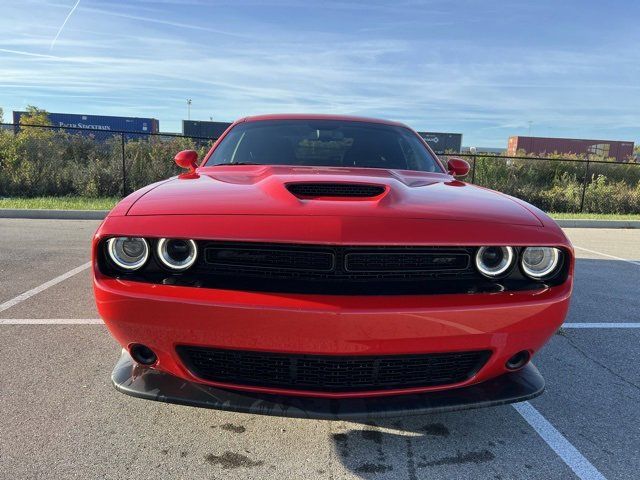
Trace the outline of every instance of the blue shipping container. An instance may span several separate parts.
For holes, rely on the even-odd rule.
[[[98,132],[112,132],[117,133],[121,132],[142,133],[159,133],[159,120],[151,118],[125,117],[94,115],[71,114],[63,113],[48,113],[49,120],[54,127],[86,129]],[[19,125],[21,116],[27,113],[23,111],[13,111],[13,118],[14,125]]]

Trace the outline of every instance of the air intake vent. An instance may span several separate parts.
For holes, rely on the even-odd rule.
[[[308,355],[237,350],[228,350],[189,346],[178,346],[177,351],[183,361],[194,375],[205,380],[261,387],[333,392],[361,391],[433,386],[459,383],[471,377],[482,368],[490,356],[491,351],[475,351],[401,355],[359,356]]]
[[[292,183],[287,185],[287,189],[293,194],[299,197],[307,198],[320,197],[355,197],[359,198],[374,197],[382,194],[385,190],[384,186],[355,183],[335,183],[324,182],[320,183]]]

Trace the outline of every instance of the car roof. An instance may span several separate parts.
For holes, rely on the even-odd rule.
[[[290,114],[282,113],[280,114],[268,114],[244,117],[236,122],[236,123],[272,120],[331,120],[342,121],[361,122],[374,123],[398,126],[409,128],[408,126],[400,122],[374,118],[354,116],[345,115],[323,114]]]

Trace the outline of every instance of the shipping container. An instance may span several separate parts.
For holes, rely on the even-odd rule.
[[[462,134],[458,133],[423,132],[417,132],[429,145],[436,153],[455,152],[460,152],[462,147]]]
[[[597,140],[539,137],[519,136],[509,136],[507,152],[510,155],[515,155],[519,152],[523,151],[527,154],[546,155],[555,153],[562,154],[572,154],[587,155],[599,158],[613,158],[619,162],[626,162],[633,155],[634,143],[627,141]]]
[[[159,120],[152,118],[124,117],[115,116],[93,115],[74,114],[64,113],[48,113],[48,118],[51,124],[55,127],[68,128],[72,134],[74,129],[84,129],[76,131],[82,133],[92,133],[96,134],[99,132],[104,136],[109,133],[114,133],[125,132],[146,134],[159,132]],[[13,118],[14,125],[19,125],[21,117],[27,113],[23,111],[13,111]]]
[[[224,132],[231,124],[231,122],[198,121],[188,120],[183,120],[182,125],[183,135],[193,137],[198,137],[216,139],[221,136]]]

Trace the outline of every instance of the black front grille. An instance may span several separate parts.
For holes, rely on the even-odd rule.
[[[238,350],[227,350],[187,346],[178,346],[177,350],[182,360],[194,375],[205,380],[241,385],[314,391],[339,392],[396,389],[454,384],[470,379],[488,360],[491,351],[456,352],[406,355],[353,356],[300,355]]]
[[[321,182],[319,183],[295,183],[287,184],[287,189],[293,194],[300,197],[356,197],[361,198],[380,196],[385,190],[384,186],[376,185],[353,183],[337,183]]]
[[[465,274],[474,274],[470,266],[471,251],[463,248],[421,247],[355,247],[307,245],[209,242],[204,245],[204,264],[200,267],[212,273],[229,275],[235,277],[252,277],[275,278],[285,280],[353,280],[422,279],[444,278],[452,275],[456,278]]]
[[[201,242],[201,259],[191,271],[192,275],[204,285],[210,285],[216,288],[298,293],[337,294],[349,295],[455,293],[475,288],[479,275],[471,264],[473,249],[453,247],[379,247],[252,243],[250,242]]]

